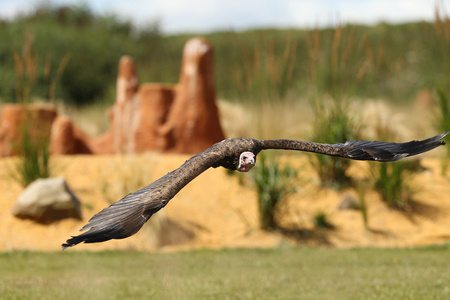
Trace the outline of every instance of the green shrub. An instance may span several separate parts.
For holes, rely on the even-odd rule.
[[[326,103],[317,101],[314,106],[315,121],[313,123],[313,129],[312,140],[315,142],[332,144],[335,143],[343,143],[349,140],[355,140],[359,138],[361,126],[350,114],[345,104],[338,102],[334,102],[330,101]],[[331,187],[341,189],[349,185],[351,180],[347,173],[349,166],[350,168],[351,160],[317,154],[313,156],[312,164],[318,175],[321,181],[322,185]]]
[[[265,153],[260,153],[258,156],[258,162],[253,173],[255,185],[257,192],[261,228],[264,230],[271,230],[277,228],[277,225],[275,221],[275,207],[289,194],[295,191],[290,179],[296,178],[297,174],[295,170],[288,165],[280,166],[278,159]]]
[[[36,136],[32,136],[33,129],[31,122],[26,121],[22,127],[19,143],[15,144],[15,150],[18,156],[18,160],[12,175],[24,188],[34,181],[40,178],[48,178],[51,174],[50,166],[49,137],[42,134],[37,134]]]
[[[413,192],[407,182],[411,177],[413,173],[412,169],[412,165],[410,161],[398,161],[386,163],[373,162],[371,163],[374,182],[374,189],[379,193],[381,197],[390,207],[402,210],[407,210],[409,207],[409,202],[412,198]]]
[[[334,225],[329,221],[329,217],[327,213],[324,211],[317,211],[319,212],[315,213],[313,220],[316,228],[323,228],[330,229],[334,228]]]
[[[359,210],[361,213],[363,221],[365,227],[368,228],[368,208],[366,198],[366,191],[369,187],[370,182],[366,181],[357,181],[357,191],[359,203]]]
[[[435,99],[437,99],[438,108],[434,112],[434,116],[433,120],[434,122],[434,127],[440,132],[445,132],[450,130],[450,99],[448,96],[449,92],[447,94],[441,86],[435,86]],[[450,161],[450,146],[445,147],[446,151],[446,157],[443,159],[441,172],[444,176],[448,168]]]

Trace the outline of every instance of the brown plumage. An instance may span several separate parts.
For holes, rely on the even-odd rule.
[[[260,140],[249,138],[237,138],[225,140],[214,145],[186,161],[183,165],[147,186],[135,192],[130,194],[93,216],[81,230],[86,232],[68,239],[62,246],[64,250],[81,242],[88,243],[102,242],[112,239],[120,239],[128,237],[136,233],[152,215],[164,207],[183,187],[200,174],[211,167],[223,167],[231,170],[248,171],[255,163],[256,156],[261,150],[272,149],[278,149],[304,151],[358,160],[373,160],[383,162],[394,161],[406,157],[426,152],[444,144],[442,140],[449,132],[447,132],[425,140],[402,143],[393,143],[361,141],[349,141],[345,143],[331,144],[324,144],[284,139],[272,140]]]

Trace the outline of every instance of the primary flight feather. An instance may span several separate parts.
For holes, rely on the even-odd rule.
[[[330,144],[322,144],[318,143],[285,139],[267,140],[260,140],[249,138],[241,138],[227,139],[214,145],[186,161],[183,165],[147,186],[135,192],[130,194],[93,216],[81,230],[86,232],[70,238],[62,245],[63,250],[83,242],[88,243],[102,242],[112,239],[120,239],[128,237],[136,233],[152,215],[164,207],[183,187],[200,174],[211,167],[221,167],[242,172],[248,172],[255,164],[257,155],[261,150],[275,149],[293,150],[311,152],[357,160],[370,160],[384,162],[393,161],[428,151],[445,144],[442,140],[449,132],[447,132],[422,141],[412,141],[404,143],[390,143],[375,141],[348,141],[344,143]]]

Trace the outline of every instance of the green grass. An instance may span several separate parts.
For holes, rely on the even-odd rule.
[[[293,248],[287,247],[265,250],[234,250],[214,251],[206,250],[170,253],[112,252],[101,252],[97,253],[68,251],[55,253],[27,252],[0,253],[0,293],[3,299],[448,299],[450,295],[450,245],[444,246],[409,249],[365,249],[343,250],[316,248]]]

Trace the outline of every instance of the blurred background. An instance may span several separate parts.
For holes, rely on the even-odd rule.
[[[30,86],[32,97],[45,99],[54,98],[68,104],[83,105],[101,102],[113,103],[118,60],[124,54],[130,54],[137,63],[140,81],[176,83],[178,79],[182,47],[189,37],[203,34],[215,47],[215,63],[218,98],[231,101],[297,98],[304,96],[330,94],[335,97],[383,98],[403,102],[412,100],[421,89],[437,84],[448,85],[450,31],[446,7],[450,7],[450,1],[298,1],[70,1],[5,1],[0,2],[0,65],[0,98],[2,102],[18,102],[20,97],[17,88],[17,55],[31,48],[37,60],[37,69]],[[48,87],[54,80],[56,87],[52,93]]]
[[[0,290],[7,299],[270,299],[387,299],[449,299],[450,147],[443,147],[412,159],[389,164],[357,162],[309,154],[284,153],[278,157],[260,154],[255,169],[245,175],[211,169],[188,185],[164,210],[159,213],[133,238],[94,245],[82,245],[61,254],[59,245],[82,226],[96,212],[181,165],[189,156],[169,154],[148,153],[131,156],[111,155],[55,155],[49,164],[48,140],[27,144],[21,156],[0,159],[0,251]],[[119,58],[127,54],[133,58],[140,83],[151,82],[175,84],[179,81],[183,46],[192,37],[202,35],[214,46],[214,76],[220,119],[226,137],[290,138],[335,144],[354,139],[405,141],[424,138],[450,130],[450,0],[433,1],[341,0],[252,0],[55,1],[1,0],[0,5],[0,103],[43,103],[66,115],[90,137],[99,137],[110,125],[106,112],[115,102]],[[13,217],[10,209],[25,186],[39,177],[63,176],[81,199],[84,220],[66,219],[46,225]],[[243,248],[266,247],[270,250],[183,251],[174,253],[156,253],[203,248]],[[32,178],[22,169],[42,163],[45,174],[32,168]],[[409,249],[375,249],[371,247],[416,247]],[[25,129],[21,134],[22,142],[31,140]],[[89,254],[86,250],[107,250],[122,250]],[[329,248],[359,248],[346,251]]]

